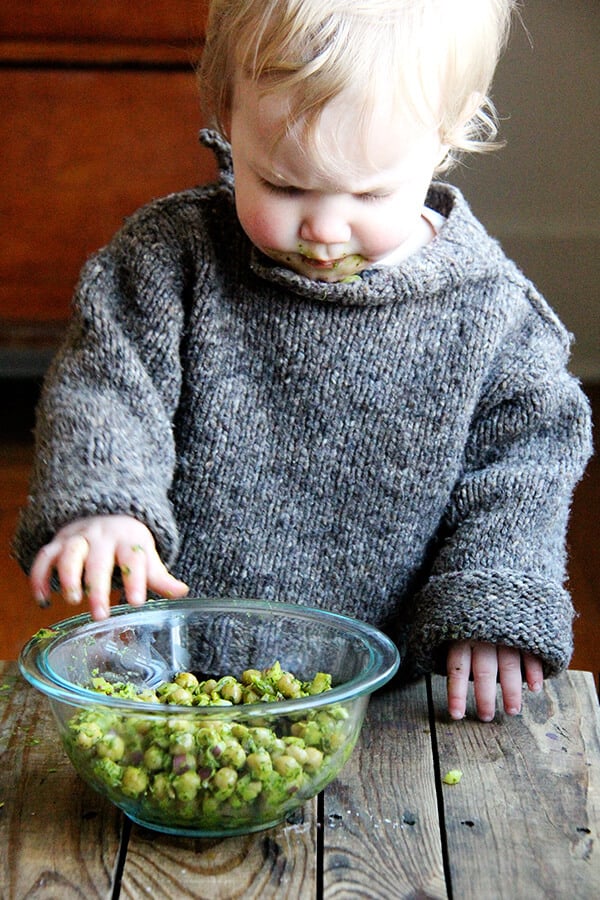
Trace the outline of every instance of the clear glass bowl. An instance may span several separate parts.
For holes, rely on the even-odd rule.
[[[335,778],[348,759],[358,737],[371,693],[386,683],[398,670],[399,654],[391,640],[372,626],[334,613],[286,604],[249,600],[213,600],[200,598],[177,601],[154,601],[137,610],[125,605],[114,608],[109,619],[95,623],[88,614],[72,617],[38,633],[24,646],[19,659],[20,671],[33,686],[48,696],[65,750],[81,777],[139,824],[162,832],[203,837],[215,837],[251,832],[276,825]],[[332,675],[332,689],[315,695],[276,701],[217,706],[175,705],[98,693],[90,687],[93,678],[134,685],[136,689],[150,691],[185,671],[202,680],[269,668],[276,662],[306,683],[320,671]]]

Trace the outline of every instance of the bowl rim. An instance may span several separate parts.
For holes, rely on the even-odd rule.
[[[184,713],[214,718],[217,713],[222,718],[259,717],[268,714],[273,716],[346,702],[372,693],[387,683],[397,673],[400,663],[400,654],[394,642],[377,627],[337,612],[275,600],[254,600],[246,598],[215,598],[197,596],[176,600],[161,599],[148,601],[143,607],[133,607],[127,604],[113,606],[107,619],[94,621],[89,613],[82,613],[62,620],[47,628],[42,628],[27,641],[18,656],[18,666],[23,677],[35,688],[54,700],[78,707],[101,707],[147,715],[176,715]],[[49,653],[81,627],[90,626],[90,635],[100,631],[117,618],[132,619],[148,611],[166,616],[190,609],[190,604],[196,604],[210,612],[266,612],[304,620],[326,621],[362,639],[369,651],[369,661],[363,672],[323,693],[300,698],[229,706],[189,706],[148,702],[106,695],[67,681],[53,673],[49,665]]]

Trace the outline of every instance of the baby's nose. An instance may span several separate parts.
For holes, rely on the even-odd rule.
[[[344,217],[336,214],[334,210],[327,210],[323,209],[309,212],[303,218],[300,228],[300,236],[302,240],[313,243],[330,245],[347,243],[351,237],[351,227]]]

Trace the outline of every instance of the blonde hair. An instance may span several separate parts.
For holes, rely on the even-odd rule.
[[[260,85],[262,91],[286,93],[290,99],[289,131],[300,121],[309,140],[325,104],[350,87],[357,97],[357,111],[366,123],[378,92],[392,89],[395,101],[406,104],[419,117],[430,120],[434,115],[442,143],[449,148],[443,168],[448,168],[458,152],[496,148],[497,118],[489,93],[496,65],[506,42],[512,13],[517,0],[211,0],[206,42],[199,70],[202,99],[207,115],[222,133],[227,134],[227,121],[233,105],[236,80],[243,76]]]

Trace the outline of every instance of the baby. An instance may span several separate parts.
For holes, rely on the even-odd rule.
[[[15,538],[15,550],[40,605],[47,605],[53,584],[74,605],[86,595],[94,619],[108,616],[111,585],[119,580],[127,603],[139,607],[150,592],[165,596],[232,595],[284,600],[333,610],[374,623],[392,635],[401,650],[405,677],[446,671],[450,716],[463,717],[470,676],[480,719],[494,718],[498,678],[507,714],[520,711],[523,677],[532,691],[568,664],[572,648],[572,605],[565,587],[565,532],[572,492],[590,453],[589,409],[580,388],[567,371],[569,337],[539,293],[487,234],[456,188],[436,180],[460,152],[491,147],[495,133],[489,88],[514,3],[504,0],[214,0],[200,74],[202,96],[215,128],[201,137],[218,154],[219,182],[157,200],[135,214],[83,270],[67,337],[48,374],[38,412],[32,493]]]

